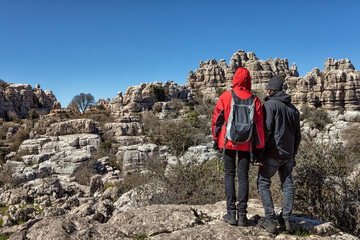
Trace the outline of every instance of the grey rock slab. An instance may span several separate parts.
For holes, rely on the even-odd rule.
[[[200,219],[196,216],[190,206],[182,205],[152,205],[154,206],[142,207],[121,213],[114,214],[107,224],[116,224],[121,231],[128,235],[135,235],[141,233],[143,233],[149,236],[156,233],[165,232],[171,232],[183,229],[197,225],[201,223]]]
[[[194,239],[198,240],[219,239],[235,240],[246,239],[250,240],[253,239],[273,239],[269,233],[259,227],[249,228],[240,227],[232,226],[220,220],[215,220],[211,224],[197,225],[192,228],[188,228],[177,231],[174,231],[170,233],[164,233],[148,238],[154,240],[159,240],[163,239],[172,240],[182,240]]]

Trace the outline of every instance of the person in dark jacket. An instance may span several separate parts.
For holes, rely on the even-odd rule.
[[[262,149],[264,146],[263,113],[261,103],[257,96],[254,98],[255,106],[254,114],[255,130],[253,136],[256,139],[255,144],[249,141],[245,143],[241,144],[233,142],[225,138],[226,127],[231,109],[232,95],[230,91],[225,91],[220,97],[215,108],[212,121],[212,129],[214,141],[214,149],[225,148],[224,157],[225,179],[224,177],[227,213],[223,218],[224,221],[232,225],[236,225],[245,226],[247,219],[246,215],[249,187],[248,175],[250,159],[250,144],[255,145],[256,149]],[[251,79],[249,71],[245,68],[238,68],[234,76],[232,88],[238,98],[248,99],[253,95],[250,93],[251,87]],[[236,155],[238,155],[237,173],[238,175],[238,198],[236,198],[235,187]],[[238,204],[236,208],[236,200],[238,200]],[[251,149],[255,149],[253,145]]]
[[[258,180],[258,189],[265,212],[265,217],[260,220],[260,225],[270,232],[275,233],[277,222],[270,190],[271,179],[277,171],[280,178],[283,195],[283,204],[278,223],[285,224],[286,230],[290,232],[292,231],[291,225],[289,219],[293,208],[294,196],[294,187],[292,177],[292,171],[295,164],[295,158],[301,139],[299,112],[291,102],[291,97],[282,90],[284,79],[279,76],[273,76],[266,87],[267,93],[263,107],[264,119],[265,145],[262,160],[263,166],[259,167]]]

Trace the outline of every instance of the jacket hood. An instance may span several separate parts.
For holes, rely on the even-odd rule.
[[[245,68],[240,67],[240,68],[237,69],[233,78],[233,89],[238,89],[242,88],[249,91],[251,90],[251,79],[249,71]]]
[[[285,103],[291,103],[291,96],[282,91],[278,91],[270,95],[265,98],[265,101],[272,99],[275,99]]]

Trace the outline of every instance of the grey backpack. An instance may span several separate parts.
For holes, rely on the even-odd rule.
[[[232,89],[231,91],[232,97],[231,108],[226,129],[226,133],[225,137],[229,140],[236,143],[245,143],[249,141],[252,137],[253,131],[254,121],[255,101],[254,103],[255,96],[253,95],[247,99],[242,99],[238,97]]]
[[[252,94],[250,98],[246,99],[242,99],[237,96],[233,90],[231,90],[232,97],[230,114],[229,115],[228,122],[226,125],[226,133],[225,135],[223,153],[225,152],[225,147],[227,139],[233,142],[238,143],[245,143],[249,141],[252,141],[254,124],[254,120],[255,104],[254,100],[256,96]],[[252,154],[252,144],[250,144],[250,152],[251,162],[253,157]]]

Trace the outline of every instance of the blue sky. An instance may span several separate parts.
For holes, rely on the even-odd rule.
[[[336,59],[349,58],[357,70],[360,66],[360,13],[360,1],[333,1],[329,0],[297,1],[248,1],[162,0],[60,0],[0,0],[0,79],[14,83],[27,83],[34,87],[38,82],[43,90],[51,90],[65,108],[72,98],[79,93],[90,93],[96,98],[114,98],[119,90],[124,93],[127,87],[147,82],[172,80],[185,85],[189,70],[197,69],[200,60],[215,59],[225,59],[228,64],[234,52],[240,49],[255,53],[259,59],[278,58],[288,58],[290,66],[295,61],[302,77],[316,66],[322,70],[326,58],[331,57]]]

